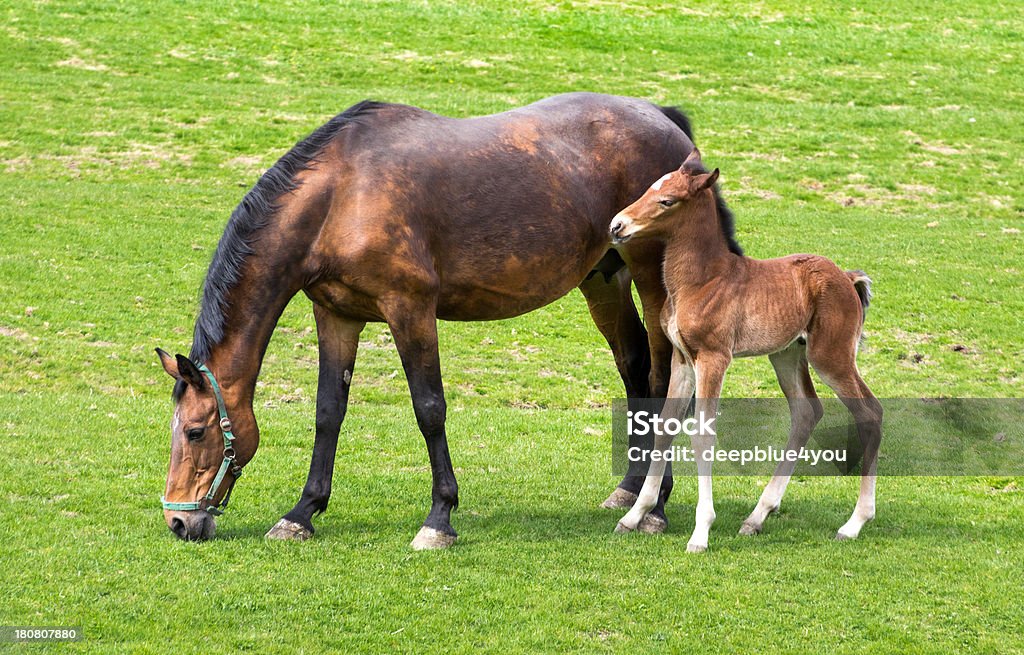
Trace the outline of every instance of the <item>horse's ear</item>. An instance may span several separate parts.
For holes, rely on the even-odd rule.
[[[196,365],[188,358],[178,353],[176,356],[177,369],[179,373],[179,377],[191,386],[197,389],[203,388],[205,384],[205,378]]]
[[[173,378],[177,380],[181,377],[179,373],[177,362],[172,356],[160,348],[158,346],[155,350],[165,371]]]
[[[719,176],[719,169],[715,168],[712,172],[707,175],[705,180],[702,183],[702,189],[710,188],[714,185],[717,180]]]
[[[695,147],[690,153],[684,161],[680,168],[680,170],[693,166],[698,166],[701,162],[701,155],[699,150]]]

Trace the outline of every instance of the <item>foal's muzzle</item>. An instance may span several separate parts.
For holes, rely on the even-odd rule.
[[[213,537],[216,529],[215,521],[212,515],[204,510],[183,512],[172,512],[168,518],[168,525],[171,531],[180,539],[187,541],[204,541]]]
[[[629,219],[619,214],[614,217],[609,228],[609,233],[614,244],[619,244],[627,242],[632,235],[625,232],[629,225]]]

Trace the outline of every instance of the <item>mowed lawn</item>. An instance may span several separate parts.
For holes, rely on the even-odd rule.
[[[270,347],[256,396],[263,443],[209,544],[178,543],[164,525],[159,506],[169,452],[170,386],[152,348],[188,353],[200,282],[228,215],[257,177],[295,142],[347,106],[367,97],[413,104],[456,117],[500,111],[563,91],[593,89],[681,105],[690,113],[706,163],[719,167],[742,243],[753,257],[815,251],[873,276],[875,292],[860,360],[863,375],[880,397],[1018,397],[1024,395],[1024,302],[1021,281],[1024,207],[1024,14],[1011,2],[785,2],[350,2],[337,6],[282,1],[246,8],[209,3],[6,2],[0,15],[0,625],[81,625],[84,641],[32,650],[108,652],[649,652],[1021,652],[1024,510],[1021,478],[882,478],[876,519],[855,543],[831,540],[856,500],[856,479],[794,479],[781,513],[757,539],[735,535],[766,479],[733,477],[716,480],[717,521],[705,556],[686,555],[696,490],[692,479],[678,480],[665,536],[612,535],[619,514],[597,508],[617,481],[610,473],[610,402],[623,394],[610,355],[577,292],[531,315],[503,322],[440,325],[451,447],[461,487],[460,542],[448,552],[414,553],[407,548],[429,506],[429,471],[395,348],[382,326],[367,327],[356,367],[351,407],[341,435],[332,503],[309,543],[267,543],[262,535],[298,499],[312,446],[317,353],[310,303],[301,296],[287,309]],[[767,361],[737,361],[726,382],[727,396],[764,397],[779,395]]]

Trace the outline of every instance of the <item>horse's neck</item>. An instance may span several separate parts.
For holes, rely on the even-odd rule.
[[[265,353],[279,318],[290,300],[301,289],[301,282],[289,279],[286,265],[276,262],[258,262],[247,262],[246,273],[233,287],[228,296],[228,309],[223,321],[223,336],[211,349],[206,363],[217,377],[229,405],[251,407],[256,383]]]
[[[690,216],[669,238],[666,243],[664,269],[665,284],[670,294],[676,295],[704,287],[707,283],[728,273],[741,258],[729,250],[727,239],[723,233],[714,200],[710,192],[702,198],[695,201]]]

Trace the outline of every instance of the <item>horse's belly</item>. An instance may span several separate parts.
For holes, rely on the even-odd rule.
[[[551,303],[566,294],[580,282],[585,274],[577,274],[555,277],[541,274],[532,279],[522,277],[505,279],[479,279],[474,281],[442,282],[438,303],[437,315],[440,319],[467,321],[504,319],[527,313]]]
[[[534,234],[527,238],[519,234],[522,226],[511,226],[505,229],[506,239],[495,248],[493,244],[479,244],[475,247],[460,244],[441,253],[436,268],[440,284],[438,304],[438,317],[449,320],[490,320],[514,317],[537,309],[557,300],[579,285],[606,251],[607,243],[603,232],[578,219],[573,226],[555,223],[546,230],[551,234],[549,239],[540,239]],[[545,232],[538,228],[537,233]]]

